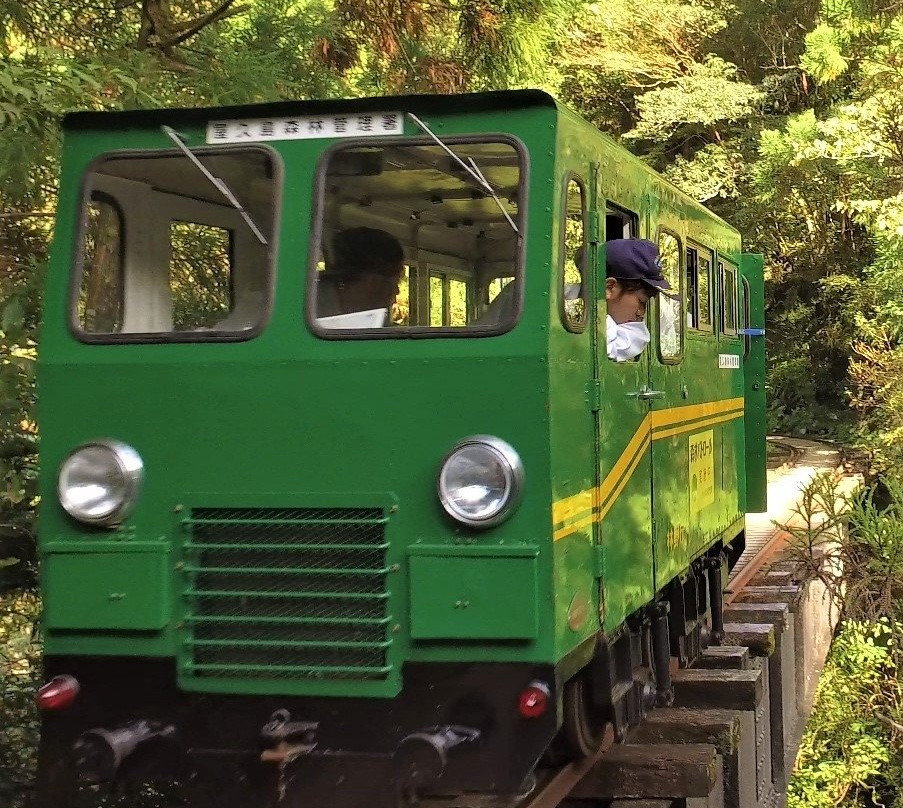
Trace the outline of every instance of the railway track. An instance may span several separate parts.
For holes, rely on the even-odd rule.
[[[571,805],[633,808],[779,808],[784,804],[786,786],[836,619],[825,593],[817,583],[799,584],[779,558],[788,535],[776,525],[789,522],[800,491],[819,471],[841,473],[839,451],[821,444],[793,439],[777,439],[785,450],[779,464],[769,471],[769,513],[747,518],[747,548],[731,573],[725,599],[725,644],[707,650],[696,667],[674,672],[675,707],[654,709],[623,744],[615,744],[610,731],[597,754],[557,770],[538,771],[536,788],[525,798],[507,803],[518,808],[554,808]],[[451,799],[424,801],[424,808],[500,808],[500,801],[464,795]]]

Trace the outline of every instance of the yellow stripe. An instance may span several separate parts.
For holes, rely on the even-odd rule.
[[[614,469],[608,474],[604,483],[598,489],[601,495],[593,505],[591,513],[578,521],[553,532],[553,540],[557,541],[582,529],[601,519],[614,503],[649,448],[649,433],[643,433],[643,440],[631,459],[629,457],[629,465],[625,473],[616,475]],[[619,464],[627,457],[626,450],[619,459]],[[611,488],[615,490],[602,490]]]
[[[593,496],[596,489],[587,489],[579,493],[553,503],[553,523],[556,524],[567,520],[586,510],[590,510],[593,506]]]
[[[622,477],[617,487],[612,496],[608,501],[604,508],[600,509],[597,519],[601,522],[615,503],[638,465],[643,458],[645,453],[641,451],[636,457],[630,467],[627,474]],[[646,449],[650,445],[647,442]]]
[[[647,415],[643,420],[603,482],[596,489],[588,489],[577,494],[559,501],[553,504],[553,523],[557,524],[579,514],[604,500],[632,459],[639,445],[646,439],[650,427],[651,415]]]
[[[743,409],[745,400],[741,397],[685,406],[656,411],[652,413],[652,429],[703,417],[718,414],[732,410]]]
[[[581,514],[590,513],[570,525],[563,526],[553,531],[553,540],[558,540],[574,533],[604,518],[619,497],[649,446],[650,441],[658,440],[742,417],[744,405],[744,398],[734,398],[656,411],[648,414],[641,423],[602,483],[597,487],[583,491],[553,503],[553,525],[558,525]]]
[[[743,411],[738,411],[693,422],[688,424],[684,424],[665,430],[654,431],[652,434],[652,441],[658,440],[694,430],[715,424],[724,422],[742,417]]]

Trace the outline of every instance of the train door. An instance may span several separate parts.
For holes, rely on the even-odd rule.
[[[765,365],[764,272],[762,255],[744,253],[741,257],[741,274],[742,278],[741,295],[742,305],[741,320],[745,342],[743,362],[746,406],[744,421],[745,428],[747,512],[765,512],[767,508],[766,458],[765,387]]]
[[[608,357],[606,348],[607,308],[605,297],[605,249],[597,250],[596,372],[599,381],[600,405],[597,412],[598,456],[599,463],[595,507],[605,586],[605,611],[603,627],[610,631],[627,616],[652,598],[651,477],[650,444],[650,407],[648,398],[649,350],[644,350],[635,360],[617,361]],[[604,193],[598,193],[598,210],[604,217],[605,241],[638,236],[639,218],[636,211],[607,201]]]
[[[658,213],[658,228],[649,237],[658,244],[663,275],[671,287],[671,293],[658,295],[650,313],[653,335],[650,353],[650,390],[652,409],[653,520],[655,585],[657,591],[687,567],[691,539],[690,522],[692,507],[705,507],[705,497],[696,496],[691,506],[690,460],[684,417],[693,414],[693,402],[700,397],[700,390],[693,390],[687,375],[687,332],[693,322],[688,314],[687,300],[692,298],[691,278],[687,271],[687,251],[680,220],[668,207],[662,206]],[[701,428],[692,433],[691,441],[707,447],[709,452],[696,463],[712,462],[714,438],[710,430]]]

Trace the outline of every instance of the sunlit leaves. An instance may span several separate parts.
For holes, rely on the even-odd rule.
[[[847,41],[840,31],[827,24],[822,24],[806,35],[806,50],[800,60],[801,67],[815,77],[818,81],[829,82],[836,80],[847,70],[849,64],[843,53],[843,48]]]
[[[665,176],[696,199],[705,202],[715,198],[735,198],[742,193],[741,182],[746,166],[744,158],[737,148],[718,143],[705,145],[689,159],[677,154],[674,162],[664,170]]]
[[[639,118],[636,127],[625,136],[634,139],[658,140],[671,138],[685,125],[709,130],[722,123],[735,122],[753,113],[762,98],[762,93],[757,88],[736,79],[736,68],[718,57],[709,57],[703,62],[693,65],[686,76],[681,77],[669,86],[648,91],[637,99]]]

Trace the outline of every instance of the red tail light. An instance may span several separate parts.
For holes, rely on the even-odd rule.
[[[69,675],[59,675],[41,687],[37,694],[37,706],[43,710],[60,710],[69,707],[74,701],[80,690],[80,686],[77,680]]]
[[[548,709],[550,698],[550,691],[549,687],[545,682],[539,681],[532,681],[520,694],[518,704],[519,713],[526,718],[537,718],[543,715]]]

